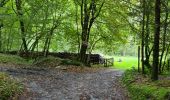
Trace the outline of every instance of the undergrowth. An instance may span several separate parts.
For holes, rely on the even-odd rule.
[[[0,52],[0,63],[7,64],[28,64],[29,62],[25,59],[23,59],[23,58],[16,55],[2,54]]]
[[[154,82],[150,80],[151,79],[147,76],[143,76],[140,74],[135,70],[128,70],[126,71],[125,72],[122,78],[123,85],[124,84],[127,88],[129,92],[131,100],[170,100],[170,80],[159,80]]]
[[[64,65],[73,65],[78,66],[82,66],[84,65],[80,62],[75,60],[63,59],[61,64]]]
[[[23,85],[17,82],[13,79],[8,76],[7,74],[3,73],[0,72],[0,100],[10,100],[8,99],[13,100],[14,96],[15,98],[16,96],[21,94],[23,89]]]
[[[33,64],[33,65],[45,67],[45,66],[48,67],[55,67],[61,65],[71,65],[80,66],[84,65],[80,62],[75,60],[65,59],[58,58],[58,57],[49,56],[47,57],[41,57],[35,60]]]

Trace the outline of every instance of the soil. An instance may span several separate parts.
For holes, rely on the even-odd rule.
[[[59,66],[55,68],[39,68],[25,67],[27,68],[21,67],[3,67],[1,64],[0,69],[1,72],[6,72],[13,77],[24,84],[26,91],[20,96],[20,100],[128,100],[128,96],[126,90],[121,85],[119,81],[119,79],[123,73],[123,71],[118,70],[114,69],[104,68],[76,68],[72,66],[69,67]]]

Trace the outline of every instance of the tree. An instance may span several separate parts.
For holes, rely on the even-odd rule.
[[[145,4],[146,6],[146,1],[145,0],[141,0],[144,1],[142,3],[143,7],[142,5],[143,11],[142,15],[143,13],[142,23],[142,30],[141,35],[142,33],[141,38],[142,36],[141,49],[141,55],[142,59],[141,57],[142,65],[142,73],[144,74],[145,73],[144,60],[144,41],[145,27],[145,17],[146,13],[145,15],[146,11],[146,7]]]
[[[82,41],[80,51],[79,60],[84,63],[86,64],[88,63],[87,60],[86,52],[88,47],[90,32],[92,26],[94,22],[99,15],[102,8],[105,2],[106,1],[102,1],[102,4],[98,5],[99,4],[96,4],[100,2],[96,0],[89,0],[91,1],[85,0],[81,0],[80,6],[81,8],[81,24],[82,28],[81,41]]]
[[[156,0],[155,3],[155,28],[154,39],[153,54],[153,60],[152,73],[152,77],[151,75],[152,80],[158,80],[158,74],[159,60],[159,46],[160,32],[160,14],[161,4],[160,0]]]

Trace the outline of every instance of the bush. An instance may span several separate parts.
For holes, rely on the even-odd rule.
[[[13,96],[20,95],[18,94],[22,93],[23,87],[21,84],[10,78],[7,74],[3,73],[0,73],[0,100],[7,100],[13,97]]]

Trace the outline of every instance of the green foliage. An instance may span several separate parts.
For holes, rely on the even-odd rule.
[[[12,96],[19,95],[21,92],[22,94],[23,86],[24,85],[22,85],[9,77],[8,75],[4,73],[0,73],[0,100],[9,100],[7,99],[14,97]]]
[[[170,93],[170,85],[167,86],[168,85],[165,84],[169,84],[169,82],[167,80],[165,81],[160,80],[155,82],[137,82],[137,76],[138,78],[140,74],[138,74],[136,70],[126,70],[122,78],[122,81],[127,88],[130,94],[131,99],[134,100],[148,100],[146,99],[153,100],[168,100]],[[142,78],[142,80],[145,80],[145,78]],[[165,86],[163,85],[167,85],[166,86]]]

